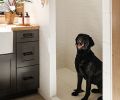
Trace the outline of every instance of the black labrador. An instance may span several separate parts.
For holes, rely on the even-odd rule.
[[[86,91],[85,96],[80,100],[88,100],[91,91],[94,93],[101,93],[102,95],[102,61],[97,58],[94,54],[91,49],[92,46],[94,46],[94,42],[90,36],[86,34],[78,34],[78,36],[76,38],[76,44],[77,52],[75,60],[75,65],[77,73],[78,82],[77,85],[77,89],[76,89],[72,92],[72,96],[77,96],[79,93],[84,92],[81,87],[82,82],[83,78],[86,80]],[[91,84],[97,85],[98,89],[93,89],[91,90]],[[102,100],[102,96],[98,98],[98,100]]]

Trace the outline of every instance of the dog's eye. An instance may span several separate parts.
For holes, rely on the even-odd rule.
[[[77,43],[77,45],[82,45],[82,43]]]
[[[82,43],[79,43],[79,45],[82,45]]]

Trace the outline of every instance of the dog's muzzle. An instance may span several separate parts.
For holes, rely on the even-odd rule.
[[[76,48],[78,49],[82,49],[84,46],[84,44],[76,44]]]

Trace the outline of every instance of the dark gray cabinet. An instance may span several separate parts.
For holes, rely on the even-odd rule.
[[[24,43],[17,43],[17,67],[20,67],[32,65],[39,64],[39,58],[38,60],[39,56],[39,43],[37,42],[26,42]]]
[[[13,37],[14,41],[13,47],[14,46],[13,50],[13,54],[10,54],[0,55],[0,96],[0,100],[4,100],[5,99],[1,99],[2,97],[6,97],[18,94],[22,94],[29,91],[36,90],[39,88],[39,30],[37,29],[34,30],[14,31],[13,33],[14,39]]]
[[[0,55],[0,97],[5,96],[7,94],[9,94],[14,93],[14,92],[16,88],[16,69],[15,71],[16,67],[15,64],[14,55],[12,54],[8,54],[6,55]]]
[[[31,66],[20,68],[17,69],[17,83],[18,81],[17,88],[20,92],[21,91],[35,89],[37,89],[39,85],[38,83],[39,83],[38,77],[39,79],[38,69],[39,71],[39,66],[37,65],[33,65],[35,66]]]
[[[15,50],[16,54],[16,60],[17,76],[17,92],[26,91],[34,89],[37,89],[39,86],[39,30],[23,30],[25,31],[20,31],[14,32],[14,33],[16,40],[15,44],[16,44]]]
[[[16,34],[17,42],[23,42],[34,41],[38,41],[39,39],[39,30],[24,30],[22,31],[17,31]]]
[[[11,79],[11,56],[9,55],[1,55],[0,58],[0,90],[3,90],[10,89],[11,85],[10,87]]]

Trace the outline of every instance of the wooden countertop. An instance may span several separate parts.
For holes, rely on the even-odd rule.
[[[39,25],[35,25],[25,26],[18,25],[14,25],[10,28],[14,31],[17,31],[26,30],[39,29],[41,27]]]

